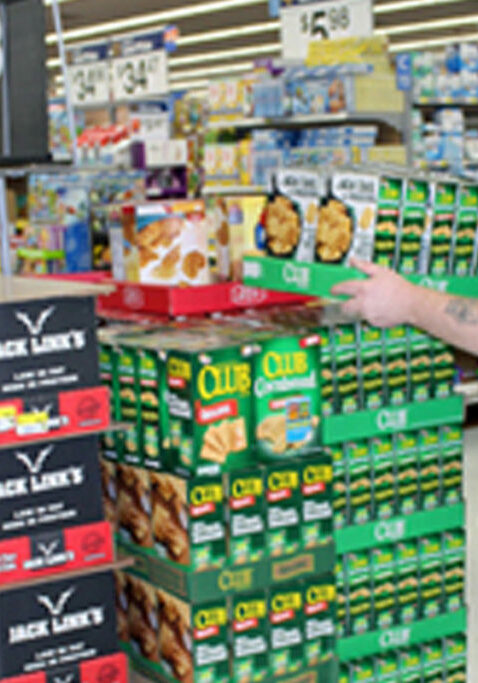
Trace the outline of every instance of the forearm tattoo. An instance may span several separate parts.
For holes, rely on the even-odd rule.
[[[445,309],[445,313],[449,315],[453,319],[460,324],[473,325],[478,325],[478,301],[465,298],[451,298]]]

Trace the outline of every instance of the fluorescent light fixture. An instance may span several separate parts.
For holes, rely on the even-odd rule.
[[[421,9],[428,6],[455,4],[467,0],[398,0],[395,2],[389,2],[376,5],[374,3],[373,12],[377,15],[405,11],[411,9]]]
[[[389,48],[391,52],[396,53],[418,49],[425,49],[438,47],[465,42],[469,42],[478,41],[478,32],[468,34],[458,35],[433,39],[425,39],[414,41],[392,44]]]
[[[62,34],[66,42],[85,38],[89,38],[124,31],[151,26],[155,24],[168,23],[176,20],[226,11],[232,9],[243,8],[265,4],[267,0],[215,0],[204,2],[159,12],[141,15],[134,15],[128,18],[91,25],[77,29],[67,30]],[[57,33],[51,33],[46,36],[46,41],[49,45],[57,43]]]
[[[185,90],[189,91],[200,88],[208,88],[209,84],[209,79],[200,79],[198,80],[193,80],[179,81],[170,85],[170,91],[174,92]]]
[[[476,24],[478,27],[478,14],[465,16],[451,17],[443,19],[420,22],[415,22],[412,24],[404,24],[375,30],[374,33],[378,35],[386,35],[390,36],[417,32],[437,30],[451,28],[461,26],[465,26],[469,24]],[[455,39],[459,40],[459,37]]]
[[[184,79],[193,79],[197,77],[201,77],[214,76],[222,74],[233,73],[235,74],[252,70],[254,65],[250,60],[246,62],[241,62],[230,64],[224,64],[213,67],[209,67],[201,69],[197,69],[173,72],[169,76],[169,80],[173,82]]]
[[[54,79],[56,83],[64,83],[64,78],[63,74],[58,74],[56,75],[55,75]]]
[[[60,58],[49,58],[47,61],[47,68],[51,69],[55,69],[60,67],[61,66],[61,62]]]
[[[178,47],[217,41],[222,41],[230,38],[261,34],[271,32],[275,32],[280,30],[280,21],[270,21],[261,23],[247,25],[189,35],[184,36],[180,35],[177,42]]]
[[[171,68],[185,65],[219,61],[222,59],[232,59],[238,57],[255,56],[273,53],[281,51],[281,43],[275,42],[256,46],[246,47],[229,50],[218,51],[207,53],[201,53],[188,56],[175,58],[169,58],[168,63]]]

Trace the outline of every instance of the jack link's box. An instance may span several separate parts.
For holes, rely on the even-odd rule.
[[[6,679],[2,679],[2,683],[128,683],[129,679],[128,661],[124,654],[119,653],[110,656],[97,658],[92,660],[88,660],[72,666],[61,667],[50,672],[41,672],[33,674],[28,674]]]
[[[118,651],[116,631],[115,600],[113,572],[109,571],[47,582],[39,582],[27,587],[0,592],[0,679],[27,674],[54,671],[69,666],[71,671],[82,662],[113,654]]]

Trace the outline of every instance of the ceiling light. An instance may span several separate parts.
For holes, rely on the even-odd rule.
[[[432,6],[446,4],[453,4],[466,1],[467,0],[399,0],[395,2],[390,2],[374,5],[373,12],[378,15],[404,11],[411,9],[421,9],[427,6]]]
[[[209,84],[209,79],[200,79],[198,80],[193,80],[179,81],[175,83],[171,84],[170,89],[173,92],[181,91],[183,90],[187,91],[200,88],[208,88]]]
[[[58,68],[61,66],[61,62],[60,58],[51,58],[47,60],[47,68],[54,69]]]
[[[425,31],[429,31],[450,28],[472,24],[478,24],[478,15],[467,15],[469,16],[450,17],[443,19],[426,21],[424,22],[416,22],[412,24],[406,24],[388,27],[381,29],[376,29],[374,32],[379,35],[386,35],[390,36],[397,35],[404,33],[409,33]]]
[[[280,21],[270,21],[261,23],[235,27],[189,35],[179,36],[177,43],[178,47],[217,41],[222,41],[229,38],[260,34],[269,32],[280,31]]]
[[[421,40],[392,44],[389,49],[394,53],[418,49],[424,49],[445,46],[447,45],[465,42],[470,42],[478,40],[478,32],[456,36],[446,37],[432,39]]]
[[[194,5],[190,5],[155,13],[145,14],[139,16],[135,15],[129,18],[91,25],[77,29],[68,30],[63,33],[64,41],[70,41],[84,38],[88,38],[117,32],[130,30],[161,23],[168,23],[180,19],[226,11],[232,9],[264,4],[267,0],[215,0]],[[51,45],[57,42],[57,33],[49,33],[46,38],[47,44]]]
[[[273,52],[277,52],[281,50],[281,43],[275,42],[256,46],[246,47],[229,50],[218,51],[209,53],[201,53],[183,57],[174,58],[170,58],[168,62],[169,66],[173,68],[179,66],[195,64],[202,62],[214,62],[223,59],[231,59],[237,57],[251,56],[269,54]]]
[[[169,76],[170,81],[177,81],[183,79],[187,79],[206,76],[211,76],[228,73],[238,73],[252,70],[254,66],[253,62],[249,61],[245,62],[241,62],[232,64],[225,64],[213,67],[209,67],[201,69],[197,69],[182,71],[172,72]]]

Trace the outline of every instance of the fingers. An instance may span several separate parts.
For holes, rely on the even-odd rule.
[[[364,286],[364,281],[357,280],[353,280],[340,283],[334,286],[330,292],[334,295],[357,296],[363,292]]]
[[[363,317],[362,304],[361,299],[351,299],[342,305],[341,309],[344,314],[352,317]]]
[[[375,276],[382,272],[383,272],[384,268],[382,266],[353,257],[350,260],[350,266],[357,269],[370,277]]]

